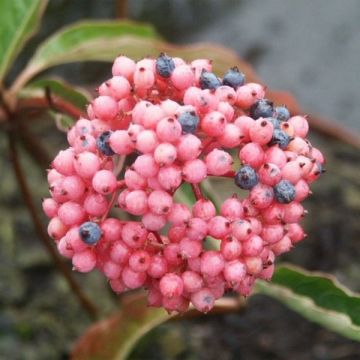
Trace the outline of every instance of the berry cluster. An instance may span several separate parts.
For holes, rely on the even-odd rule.
[[[50,221],[47,232],[55,241],[60,253],[71,259],[75,270],[88,272],[96,268],[104,273],[115,293],[146,286],[148,290],[148,303],[152,306],[162,306],[169,311],[185,311],[191,302],[199,311],[208,312],[225,291],[232,290],[245,296],[250,293],[256,278],[272,279],[275,257],[290,250],[292,246],[304,238],[305,234],[299,223],[305,212],[301,203],[310,193],[309,184],[320,176],[324,159],[320,151],[307,141],[308,123],[304,116],[291,116],[286,106],[276,106],[265,98],[265,87],[256,83],[245,83],[245,76],[235,66],[220,79],[212,71],[211,60],[199,59],[188,64],[183,60],[162,54],[156,59],[146,58],[136,62],[124,56],[117,57],[112,68],[113,77],[99,86],[99,95],[88,107],[88,119],[80,118],[68,133],[69,148],[58,153],[48,173],[48,179],[51,196],[43,201],[43,208]],[[202,195],[200,183],[209,176],[232,178],[238,187],[250,191],[246,198],[240,199],[236,194],[224,201],[218,214],[213,203]],[[174,202],[174,193],[184,182],[191,185],[197,200],[190,210],[185,204]],[[115,207],[122,209],[127,216],[109,217],[110,210]],[[124,158],[129,155],[132,162],[124,172],[120,172]],[[235,169],[232,154],[238,155],[241,165],[239,169]],[[205,244],[210,237],[216,249],[206,249]]]

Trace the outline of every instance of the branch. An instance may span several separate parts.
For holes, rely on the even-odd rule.
[[[62,260],[54,248],[53,244],[51,243],[38,215],[36,208],[33,202],[31,194],[19,160],[14,132],[10,130],[8,134],[10,156],[15,175],[23,198],[29,211],[37,234],[53,261],[55,265],[65,278],[68,284],[78,298],[80,302],[88,313],[92,319],[96,319],[98,315],[98,312],[96,308],[83,292],[72,276],[71,272]]]
[[[204,199],[204,197],[201,191],[199,184],[191,184],[191,187],[193,191],[194,195],[197,201],[198,200]]]
[[[43,97],[26,98],[22,98],[18,100],[16,111],[19,113],[23,111],[37,109],[44,109],[51,108],[58,112],[64,113],[76,119],[82,117],[86,117],[86,114],[75,106],[70,103],[59,98],[60,97],[51,96],[51,101],[49,101],[48,97],[42,98]]]

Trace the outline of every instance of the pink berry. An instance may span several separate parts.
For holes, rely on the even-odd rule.
[[[221,253],[216,251],[207,251],[202,254],[201,259],[201,273],[205,276],[213,277],[216,276],[221,273],[224,268],[224,264],[225,264],[223,257]]]
[[[88,272],[89,272],[95,268],[96,264],[96,256],[94,252],[90,249],[87,249],[81,252],[75,253],[72,259],[72,263],[74,268],[78,271],[83,273]]]
[[[213,307],[214,305],[215,299],[213,294],[210,289],[206,288],[205,288],[193,293],[191,296],[191,301],[195,308],[199,311],[205,313],[209,312]]]
[[[184,164],[183,171],[183,176],[186,181],[190,183],[195,184],[199,183],[206,178],[207,170],[206,164],[201,160],[200,159],[197,159],[188,161]]]
[[[196,217],[200,218],[206,221],[210,220],[212,218],[216,215],[216,209],[214,205],[210,200],[200,199],[193,205],[192,210],[193,216]],[[221,214],[224,216],[226,215]]]
[[[170,298],[182,296],[181,295],[183,292],[184,286],[183,281],[181,277],[173,273],[168,273],[161,278],[159,286],[160,290],[164,297]]]
[[[149,195],[148,200],[148,206],[149,208],[154,214],[161,215],[167,214],[171,209],[173,202],[172,196],[170,196],[167,192],[159,190],[155,190]]]
[[[214,149],[207,155],[205,161],[207,169],[208,174],[213,175],[220,176],[225,174],[230,171],[233,163],[233,160],[231,156],[226,152],[222,150],[216,149]]]
[[[101,170],[97,172],[96,173],[92,180],[92,185],[95,191],[96,191],[104,195],[108,194],[113,193],[116,188],[117,184],[117,180],[115,176],[111,171],[107,170]]]
[[[118,112],[118,105],[117,103],[112,97],[108,96],[100,96],[94,100],[92,104],[93,110],[97,118],[105,121],[109,121],[115,118]]]

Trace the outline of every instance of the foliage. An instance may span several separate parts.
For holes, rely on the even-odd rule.
[[[54,66],[72,62],[87,61],[97,61],[110,62],[120,53],[136,58],[151,55],[155,56],[161,51],[188,59],[205,57],[214,59],[215,72],[223,73],[230,67],[236,65],[246,74],[249,80],[259,80],[250,66],[239,58],[230,50],[210,44],[200,44],[189,46],[176,46],[163,42],[151,26],[127,21],[90,21],[78,23],[63,28],[43,42],[34,53],[23,70],[9,87],[5,87],[5,79],[15,59],[29,39],[38,29],[47,0],[3,0],[0,5],[1,34],[0,48],[2,55],[0,62],[0,77],[1,99],[0,124],[21,122],[21,114],[29,108],[45,111],[57,111],[73,117],[81,115],[90,97],[87,91],[73,86],[61,79],[42,77],[34,79],[42,72]],[[278,268],[271,283],[257,282],[257,292],[273,297],[310,320],[320,324],[351,339],[360,340],[360,297],[346,289],[328,274],[311,273],[299,268],[283,265]],[[78,345],[74,354],[79,358],[88,353],[91,341],[91,359],[103,358],[104,351],[107,358],[124,359],[140,336],[158,324],[171,318],[163,310],[145,308],[144,297],[130,298],[123,305],[119,313],[91,328]],[[67,268],[58,257],[44,231],[38,215],[39,210],[34,206],[29,189],[23,174],[16,150],[17,142],[22,136],[22,126],[16,132],[9,130],[9,152],[12,157],[15,174],[38,233],[54,260],[87,310],[94,315],[95,311],[87,298],[80,291]],[[272,91],[270,97],[278,103],[288,103],[291,110],[297,111],[299,106],[290,94]],[[37,147],[29,150],[39,158],[41,143]],[[188,196],[185,189],[176,196],[184,198]],[[206,193],[211,196],[211,188],[207,185]],[[233,303],[234,310],[238,303]],[[2,131],[8,127],[2,126]]]

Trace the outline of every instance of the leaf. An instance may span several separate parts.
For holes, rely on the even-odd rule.
[[[37,30],[43,13],[47,4],[47,0],[2,0],[0,3],[0,52],[1,56],[0,63],[0,84],[9,68],[20,51],[26,42]]]
[[[45,78],[34,81],[30,83],[24,88],[23,88],[19,94],[20,97],[44,97],[46,89],[49,89],[51,95],[55,95],[72,104],[83,111],[91,99],[91,94],[82,88],[73,86],[67,83],[63,80],[59,78]]]
[[[151,26],[129,21],[88,21],[86,22],[79,22],[63,28],[51,36],[40,45],[24,70],[17,79],[11,90],[12,94],[17,92],[33,77],[38,73],[52,66],[74,62],[83,61],[111,61],[121,52],[122,47],[117,45],[125,38],[155,38],[157,35]]]
[[[124,294],[122,305],[120,311],[106,319],[99,322],[90,327],[87,331],[75,345],[72,354],[71,360],[125,360],[131,352],[133,348],[141,337],[154,328],[164,322],[175,317],[181,319],[188,316],[203,316],[191,306],[189,311],[181,315],[181,317],[174,313],[170,315],[162,308],[152,308],[147,306],[146,295],[142,292],[133,294]],[[245,299],[238,297],[236,298],[224,298],[217,300],[213,309],[209,314],[237,311],[245,307]]]
[[[257,281],[256,286],[257,292],[268,295],[280,301],[309,320],[313,321],[331,330],[354,340],[360,341],[360,296],[352,292],[338,283],[336,279],[327,274],[316,272],[309,272],[297,267],[290,265],[281,265],[276,271],[271,282]]]

